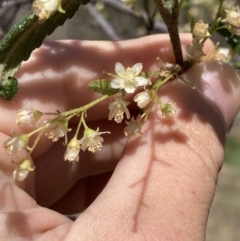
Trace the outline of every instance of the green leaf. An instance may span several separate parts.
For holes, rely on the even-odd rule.
[[[89,89],[90,89],[95,92],[100,93],[103,95],[114,95],[119,92],[119,89],[115,89],[111,87],[111,81],[104,79],[99,79],[97,80],[91,81],[88,85]]]
[[[227,140],[225,148],[225,161],[229,164],[234,165],[238,165],[239,167],[240,163],[239,159],[240,153],[240,148],[239,150],[240,143],[239,138],[236,134],[235,136],[232,132]]]
[[[0,88],[0,98],[1,98],[5,100],[10,100],[17,94],[18,90],[18,83],[16,78],[12,77],[8,77],[8,81],[4,86]]]
[[[218,29],[217,32],[222,36],[223,36],[226,41],[236,53],[240,54],[240,37],[239,37],[235,35],[232,36],[232,33],[230,32],[225,28],[221,29]],[[223,26],[222,22],[219,26]]]
[[[240,71],[240,61],[236,61],[238,62],[235,62],[233,66],[236,70]]]
[[[9,77],[14,77],[14,75],[20,67],[22,61],[24,61],[28,59],[32,51],[40,46],[46,36],[51,34],[56,28],[64,23],[67,19],[72,17],[75,13],[80,5],[90,2],[90,0],[62,0],[62,6],[66,13],[56,12],[46,20],[43,22],[38,20],[38,17],[32,12],[27,15],[20,23],[13,27],[13,28],[0,44],[0,89],[1,87],[3,92],[5,88],[4,86],[8,83]],[[10,94],[8,100],[15,96],[10,97]]]

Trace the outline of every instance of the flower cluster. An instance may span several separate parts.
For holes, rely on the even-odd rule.
[[[193,37],[192,42],[191,44],[186,46],[185,49],[186,52],[189,57],[193,62],[197,62],[209,59],[219,60],[226,61],[227,57],[218,52],[219,51],[214,50],[214,52],[210,53],[211,57],[209,56],[202,58],[206,55],[203,51],[204,42],[205,42],[207,38],[211,36],[215,31],[225,28],[229,30],[230,31],[232,35],[240,36],[240,16],[239,7],[237,6],[233,7],[229,10],[225,10],[226,14],[226,16],[223,20],[220,16],[221,14],[221,9],[220,7],[217,15],[216,13],[216,17],[215,19],[211,24],[211,26],[208,25],[210,24],[206,24],[201,20],[194,24],[194,22],[190,13],[189,12],[191,27],[191,32]],[[223,25],[219,23],[226,23],[226,24],[222,26]],[[216,56],[213,55],[215,54]]]
[[[29,172],[33,171],[35,168],[32,163],[33,163],[31,155],[43,133],[51,140],[55,142],[59,140],[59,138],[65,137],[65,142],[64,142],[67,146],[64,156],[64,161],[75,162],[79,162],[79,154],[80,150],[84,151],[87,150],[93,153],[101,150],[104,139],[100,135],[111,132],[99,132],[99,129],[95,130],[90,129],[85,122],[84,116],[84,112],[77,110],[73,115],[71,111],[70,114],[65,112],[65,116],[63,113],[44,113],[38,110],[32,108],[30,109],[22,109],[17,112],[17,117],[16,122],[21,125],[35,124],[40,117],[44,115],[49,114],[53,116],[57,115],[57,117],[53,117],[47,121],[46,121],[44,125],[38,128],[27,134],[14,134],[14,136],[9,138],[5,141],[3,145],[9,155],[22,151],[24,149],[28,151],[27,155],[22,159],[18,162],[14,162],[16,166],[14,170],[13,175],[14,180],[18,181],[22,181],[28,176]],[[79,123],[79,127],[76,132],[73,138],[68,142],[67,137],[67,133],[72,130],[68,128],[69,121],[72,117],[77,116],[79,112],[83,112],[82,113]],[[78,135],[81,124],[83,124],[84,128],[84,136],[78,139]],[[38,135],[34,142],[33,146],[29,146],[30,138],[38,132]]]
[[[15,134],[4,142],[4,147],[9,155],[19,152],[25,149],[27,153],[26,157],[16,163],[16,167],[13,173],[14,180],[19,181],[23,181],[34,168],[31,155],[43,134],[48,137],[51,141],[56,142],[61,138],[65,139],[64,143],[66,150],[63,159],[71,163],[78,162],[79,160],[80,151],[88,151],[94,153],[101,150],[104,139],[102,137],[103,134],[110,134],[109,131],[102,132],[89,128],[85,120],[88,109],[96,105],[107,98],[108,94],[103,96],[84,106],[69,111],[63,112],[45,113],[34,108],[20,109],[17,113],[16,123],[20,125],[30,125],[37,128],[31,132],[26,134]],[[108,74],[114,77],[109,85],[104,83],[101,88],[107,88],[121,94],[116,97],[114,101],[109,104],[109,114],[108,119],[113,120],[117,123],[121,123],[125,117],[132,120],[126,121],[126,125],[124,132],[126,136],[131,137],[137,134],[142,134],[141,129],[143,122],[147,120],[149,114],[154,104],[158,104],[163,116],[168,117],[173,115],[174,111],[170,104],[161,102],[158,97],[158,90],[171,79],[175,77],[180,69],[179,66],[161,62],[161,68],[159,71],[146,73],[142,71],[143,67],[142,63],[137,63],[130,67],[125,68],[121,63],[117,62],[115,68],[116,75]],[[130,103],[124,99],[127,94],[134,94],[133,99],[139,109],[139,115],[135,118],[131,115],[128,107]],[[74,117],[80,119],[74,136],[68,142],[68,133],[72,130],[69,127],[69,120]],[[36,126],[39,119],[45,115],[52,115],[49,119],[45,121],[43,125],[39,127]],[[83,136],[79,138],[80,129],[83,128]],[[34,136],[35,140],[30,147],[30,140]],[[135,94],[138,89],[143,90]]]
[[[32,154],[43,135],[53,142],[57,142],[62,137],[64,140],[63,144],[66,148],[63,159],[71,163],[79,162],[80,156],[80,152],[87,151],[94,153],[102,149],[104,140],[102,135],[111,133],[108,131],[100,132],[99,128],[95,129],[91,129],[87,124],[87,114],[88,110],[106,99],[110,96],[117,95],[108,106],[109,111],[108,120],[113,120],[117,123],[122,123],[124,119],[126,124],[124,130],[124,134],[128,137],[132,137],[138,134],[142,134],[142,126],[148,119],[153,107],[157,107],[160,111],[162,116],[168,118],[174,116],[175,112],[173,104],[167,103],[163,103],[159,97],[160,93],[159,90],[167,83],[177,77],[188,85],[190,85],[179,76],[179,72],[188,68],[183,60],[181,52],[181,46],[178,34],[176,18],[183,1],[172,1],[172,12],[170,10],[171,6],[167,4],[162,3],[166,1],[156,1],[156,6],[168,28],[177,64],[165,63],[158,58],[159,70],[150,72],[143,72],[143,63],[136,63],[129,67],[125,67],[119,62],[115,63],[115,74],[108,74],[114,78],[112,80],[102,79],[95,81],[96,85],[91,85],[94,91],[102,94],[102,96],[85,105],[69,111],[52,113],[45,113],[34,108],[20,109],[17,113],[16,123],[20,125],[31,125],[34,129],[28,133],[19,134],[15,133],[5,141],[3,145],[9,155],[25,150],[26,156],[17,162],[13,162],[15,166],[13,173],[14,180],[18,181],[22,181],[26,179],[29,173],[35,170],[32,158]],[[205,61],[209,59],[227,59],[219,52],[217,52],[217,47],[206,56],[203,50],[204,43],[214,32],[222,28],[226,28],[234,35],[240,35],[240,13],[238,7],[234,7],[229,10],[225,10],[226,18],[222,18],[222,12],[223,0],[219,0],[219,6],[218,11],[214,20],[211,24],[207,24],[202,20],[195,23],[190,13],[189,15],[192,37],[192,42],[184,48],[190,60],[188,62],[189,66],[201,61]],[[62,6],[62,0],[34,0],[32,7],[33,12],[38,18],[40,22],[49,19],[45,24],[50,24],[56,12],[66,13]],[[69,123],[72,118],[79,120],[75,132],[69,142],[68,133],[72,130]],[[124,5],[129,7],[133,7],[137,0],[120,0]],[[52,116],[39,127],[37,126],[39,119],[44,115]],[[134,117],[129,109],[134,105],[138,112]],[[147,0],[145,2],[146,8],[148,8]],[[151,18],[156,14],[154,12]],[[63,2],[66,4],[67,0]]]
[[[142,114],[138,115],[136,119],[133,116],[130,121],[126,121],[127,126],[125,127],[124,132],[126,136],[131,137],[137,134],[141,134],[141,130],[142,122],[146,120],[154,104],[160,105],[159,106],[163,116],[168,117],[173,116],[175,112],[171,105],[167,103],[163,103],[159,100],[158,93],[157,95],[159,89],[170,80],[177,75],[181,68],[177,65],[162,62],[159,58],[158,60],[161,65],[161,69],[159,71],[148,73],[142,71],[143,67],[142,63],[137,63],[130,67],[125,68],[121,63],[117,62],[115,65],[115,71],[117,75],[109,74],[115,78],[111,82],[111,88],[118,89],[122,96],[115,99],[115,101],[111,102],[109,106],[109,120],[114,119],[116,123],[121,123],[124,118],[124,113],[127,119],[130,119],[130,113],[127,107],[130,103],[123,100],[126,94],[132,94],[136,92],[139,88],[143,88],[144,90],[136,94],[133,98],[133,100],[139,108]]]

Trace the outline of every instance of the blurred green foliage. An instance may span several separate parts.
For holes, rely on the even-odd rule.
[[[240,141],[239,137],[238,137],[234,135],[230,135],[226,143],[225,150],[225,162],[228,164],[238,166],[240,167]]]

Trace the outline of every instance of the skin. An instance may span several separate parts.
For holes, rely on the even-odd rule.
[[[86,104],[100,96],[87,89],[88,82],[94,79],[108,77],[103,71],[114,73],[114,64],[118,61],[127,67],[139,62],[143,63],[144,71],[157,70],[156,58],[160,57],[163,61],[174,62],[168,35],[159,35],[133,40],[117,42],[59,41],[45,44],[34,52],[29,60],[23,64],[17,75],[20,91],[16,98],[10,102],[1,101],[0,132],[0,166],[1,170],[0,195],[0,219],[2,240],[117,240],[200,241],[205,239],[206,227],[209,211],[214,195],[218,174],[223,163],[225,137],[239,108],[240,94],[239,79],[233,70],[224,64],[213,62],[197,65],[183,75],[186,80],[197,84],[195,91],[181,81],[173,81],[160,91],[161,101],[175,104],[176,115],[172,118],[163,118],[159,110],[154,110],[142,128],[143,134],[127,140],[122,133],[125,123],[119,124],[106,121],[108,114],[108,104],[114,97],[110,98],[88,112],[87,119],[89,127],[113,133],[103,135],[104,141],[102,151],[94,153],[81,152],[79,162],[72,164],[63,161],[63,156],[66,149],[61,140],[54,144],[44,136],[39,143],[32,156],[36,168],[23,183],[12,181],[12,172],[15,167],[11,160],[18,161],[27,154],[23,151],[10,157],[1,145],[11,134],[12,130],[18,133],[31,131],[34,127],[24,127],[16,125],[15,120],[16,111],[22,108],[28,108],[32,104],[33,108],[46,112],[58,110],[63,111]],[[205,93],[206,88],[200,89],[212,80],[212,72],[216,73],[213,78],[220,83]],[[73,222],[63,215],[82,211],[86,210]],[[191,44],[191,36],[181,35],[182,45]],[[72,137],[78,121],[74,120],[70,125]],[[207,42],[203,51],[209,52],[213,43]],[[39,121],[39,125],[48,118],[44,117]],[[207,80],[202,86],[202,80]],[[131,107],[133,113],[135,107]]]

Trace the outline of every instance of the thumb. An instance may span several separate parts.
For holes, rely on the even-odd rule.
[[[85,240],[176,240],[193,241],[204,240],[208,215],[214,195],[218,174],[223,162],[225,137],[228,130],[239,108],[240,98],[240,80],[238,76],[228,65],[218,62],[208,62],[193,66],[182,78],[197,85],[197,89],[192,89],[182,82],[177,80],[164,87],[160,93],[161,100],[175,105],[176,115],[170,119],[161,117],[161,113],[157,110],[150,115],[149,119],[142,127],[143,134],[137,136],[129,141],[115,170],[113,175],[104,190],[93,203],[76,221],[73,225],[75,236],[77,232]]]

